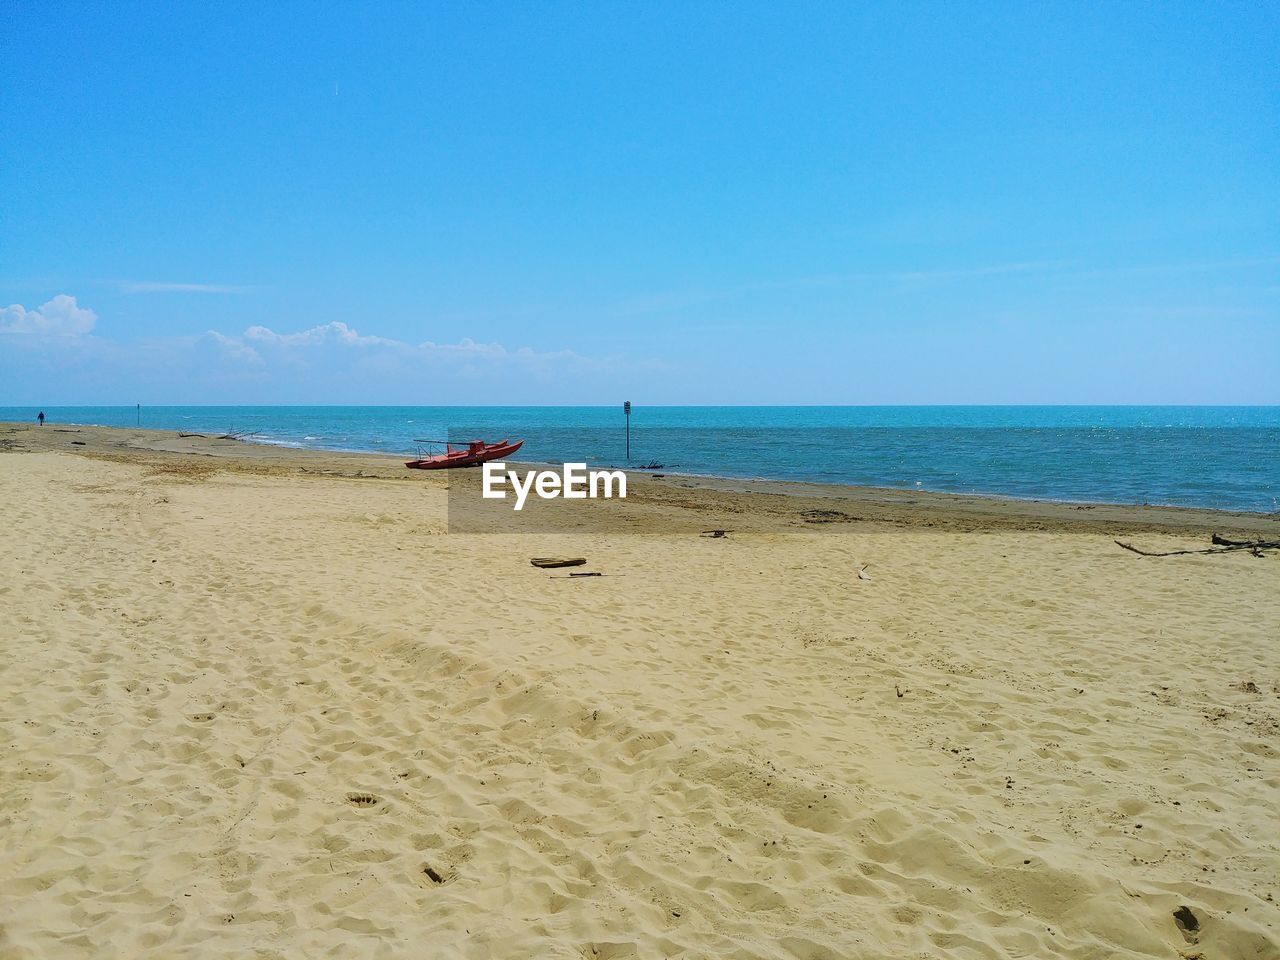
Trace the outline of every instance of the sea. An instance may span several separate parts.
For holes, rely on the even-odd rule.
[[[628,418],[620,405],[604,407],[167,406],[121,407],[45,407],[50,424],[85,424],[208,433],[245,433],[255,442],[294,447],[410,455],[438,450],[420,441],[524,438],[519,461],[543,463],[582,462],[595,466],[622,466],[664,473],[804,481],[1073,502],[1173,505],[1280,514],[1280,406],[917,406],[633,407]],[[35,420],[36,408],[0,406],[0,420]]]

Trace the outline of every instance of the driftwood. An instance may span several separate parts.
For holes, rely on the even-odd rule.
[[[1244,547],[1266,547],[1272,545],[1260,539],[1252,541],[1242,541],[1232,540],[1215,533],[1211,538],[1212,543],[1219,546]]]
[[[179,438],[189,438],[193,437],[202,438],[207,438],[205,434],[199,433],[193,433],[179,432],[178,435]]]
[[[1233,540],[1214,534],[1210,540],[1216,546],[1200,549],[1190,549],[1156,552],[1145,551],[1130,544],[1117,540],[1113,541],[1121,547],[1142,556],[1153,557],[1163,557],[1179,555],[1195,555],[1216,554],[1248,549],[1255,556],[1263,556],[1263,550],[1280,550],[1280,541],[1257,540],[1253,541],[1241,541]]]

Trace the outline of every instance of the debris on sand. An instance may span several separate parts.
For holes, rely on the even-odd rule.
[[[1245,550],[1257,557],[1262,557],[1265,550],[1280,550],[1280,540],[1267,541],[1262,539],[1241,541],[1233,540],[1214,534],[1210,540],[1216,546],[1200,549],[1187,549],[1157,552],[1146,551],[1119,540],[1113,541],[1120,547],[1144,557],[1165,557],[1181,555],[1192,555],[1215,554]]]

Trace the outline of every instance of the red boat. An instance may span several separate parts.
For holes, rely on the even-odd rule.
[[[464,447],[455,448],[453,443],[444,442],[445,452],[433,455],[423,456],[406,462],[406,467],[413,469],[443,469],[472,466],[502,458],[517,451],[523,444],[523,440],[512,441],[505,440],[495,443],[473,440]]]

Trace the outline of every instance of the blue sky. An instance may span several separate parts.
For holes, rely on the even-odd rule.
[[[1272,4],[320,4],[72,4],[7,2],[0,30],[0,403],[612,403],[625,396],[642,403],[1280,403],[1280,8]]]

